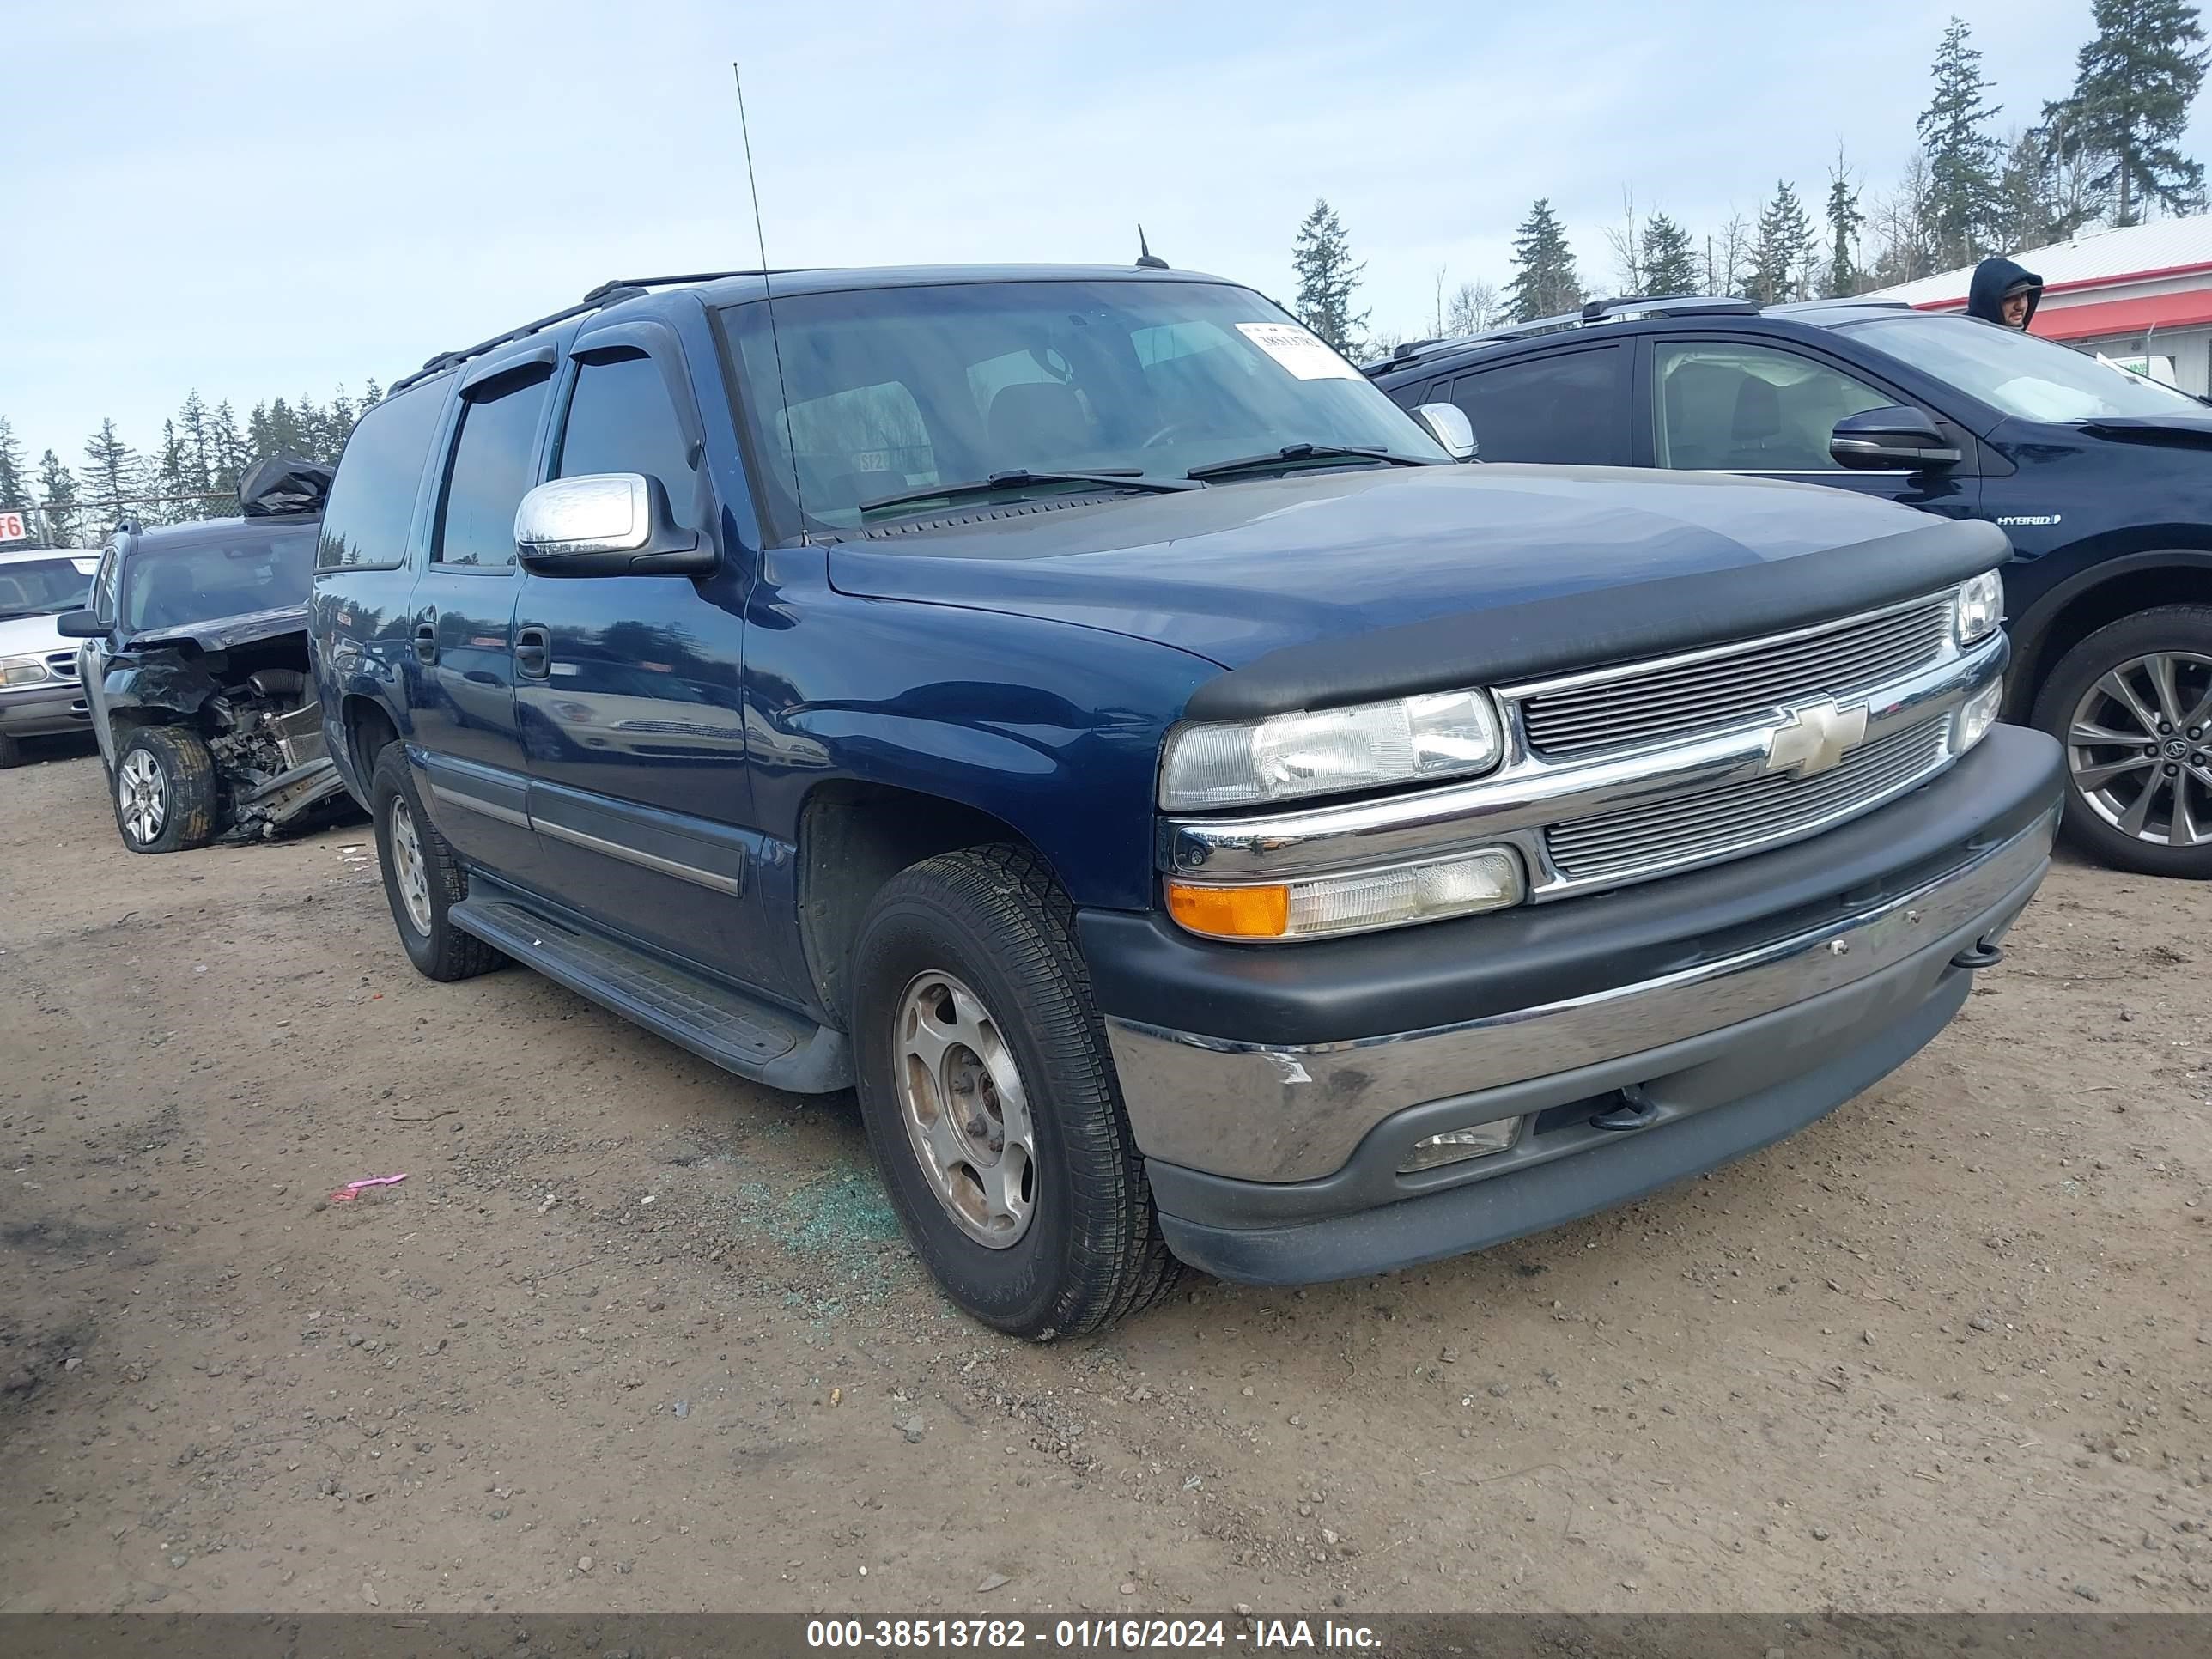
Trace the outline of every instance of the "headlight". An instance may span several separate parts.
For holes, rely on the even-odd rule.
[[[0,685],[11,686],[39,683],[47,679],[47,672],[43,659],[36,655],[0,659]]]
[[[1200,724],[1184,726],[1170,734],[1163,757],[1159,798],[1163,810],[1197,810],[1247,805],[1480,773],[1495,765],[1501,748],[1498,715],[1486,693],[1459,690],[1323,711],[1283,715],[1249,724]]]
[[[1953,754],[1964,754],[1984,738],[1996,721],[2002,695],[2002,681],[1993,681],[1958,709],[1954,717],[1951,747]]]
[[[1277,884],[1213,885],[1170,879],[1166,885],[1169,912],[1186,930],[1208,937],[1248,942],[1307,939],[1365,932],[1505,908],[1520,902],[1525,892],[1520,860],[1508,848],[1492,848],[1369,872],[1311,878]]]
[[[2003,592],[2001,579],[1994,570],[1972,579],[1957,588],[1954,598],[1954,629],[1957,641],[1961,645],[1973,644],[1995,631],[2003,618]]]

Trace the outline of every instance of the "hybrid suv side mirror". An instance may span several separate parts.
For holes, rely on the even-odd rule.
[[[537,574],[565,576],[626,574],[705,575],[715,568],[714,553],[696,532],[680,528],[674,522],[661,481],[642,474],[591,474],[549,481],[529,490],[518,505],[514,528],[521,564]]]
[[[1961,459],[1961,452],[1945,437],[1935,420],[1923,410],[1907,406],[1884,406],[1847,416],[1834,424],[1829,453],[1838,466],[1857,470],[1922,470],[1954,465]]]

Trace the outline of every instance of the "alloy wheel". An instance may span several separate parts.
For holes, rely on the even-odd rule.
[[[2183,652],[2160,652],[2125,660],[2096,680],[2078,701],[2065,735],[2069,764],[2077,791],[2092,811],[2123,833],[2145,842],[2179,848],[2193,848],[2212,843],[2212,657]]]
[[[965,1235],[990,1249],[1009,1249],[1025,1235],[1034,1217],[1036,1178],[1035,1135],[1022,1078],[998,1024],[974,990],[951,974],[933,969],[911,980],[898,1005],[894,1044],[899,1100],[909,1143],[939,1202]]]
[[[156,757],[143,747],[125,755],[117,775],[119,816],[127,832],[138,846],[150,845],[160,836],[167,817],[167,779]]]
[[[396,797],[391,804],[389,832],[397,885],[404,909],[417,933],[426,938],[432,933],[432,916],[427,862],[407,800]]]

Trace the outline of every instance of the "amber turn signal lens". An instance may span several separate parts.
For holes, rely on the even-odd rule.
[[[1290,890],[1285,885],[1219,887],[1190,885],[1171,881],[1165,884],[1170,914],[1178,924],[1194,933],[1224,939],[1273,939],[1282,938],[1289,927]]]

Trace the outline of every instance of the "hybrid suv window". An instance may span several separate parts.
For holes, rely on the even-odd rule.
[[[1851,337],[1951,385],[2012,416],[2037,422],[2067,422],[2113,416],[2206,416],[2206,406],[2180,392],[2063,345],[1962,317],[1899,315],[1849,326]]]
[[[1895,404],[1896,398],[1834,368],[1795,353],[1737,342],[1661,342],[1652,353],[1653,439],[1656,465],[1675,470],[1788,471],[1837,471],[1829,446],[1833,426],[1847,415]]]
[[[447,383],[441,381],[408,389],[374,405],[362,416],[347,442],[326,507],[317,561],[319,568],[396,568],[404,562],[418,492],[444,404]]]
[[[945,501],[869,507],[933,484],[972,483],[1014,471],[1112,472],[1145,479],[1137,488],[1187,487],[1191,471],[1297,447],[1374,449],[1428,465],[1449,460],[1428,435],[1348,363],[1255,293],[1232,286],[1180,281],[950,284],[777,295],[772,334],[767,305],[750,301],[723,313],[739,361],[751,434],[779,532],[790,537],[801,521],[834,532],[904,514],[941,510]],[[1373,465],[1373,456],[1314,454],[1312,465]],[[1216,474],[1217,484],[1249,475]]]
[[[526,383],[495,382],[501,389],[467,402],[442,501],[435,558],[446,565],[493,568],[513,566],[518,556],[513,526],[520,497],[531,485],[535,436],[550,389],[550,371],[539,370]]]
[[[1613,344],[1579,350],[1549,354],[1462,374],[1453,383],[1449,398],[1469,417],[1482,461],[1621,465],[1629,465],[1627,420],[1631,353],[1625,346]]]

